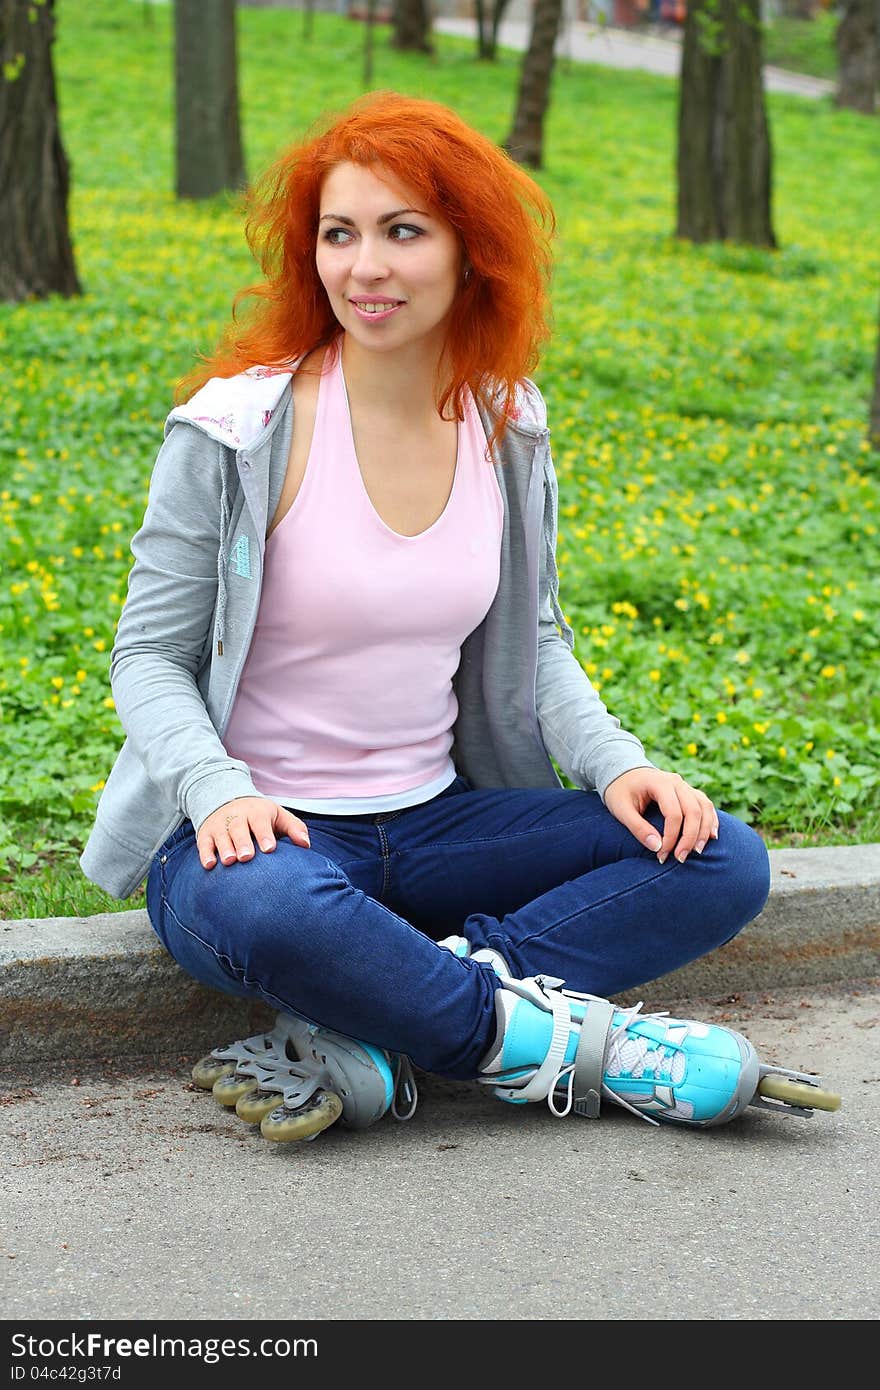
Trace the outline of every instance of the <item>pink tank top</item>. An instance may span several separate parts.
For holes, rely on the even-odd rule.
[[[319,385],[314,432],[304,476],[294,502],[267,541],[264,578],[256,627],[224,739],[228,753],[248,764],[257,790],[284,804],[306,810],[355,813],[418,804],[443,789],[456,775],[450,752],[458,706],[452,687],[463,640],[486,616],[499,583],[503,503],[495,472],[486,455],[486,436],[470,392],[459,434],[453,486],[442,514],[427,529],[410,538],[394,531],[379,517],[366,490],[356,456],[340,352],[330,350]]]

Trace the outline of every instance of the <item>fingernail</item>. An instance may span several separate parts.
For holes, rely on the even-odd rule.
[[[214,867],[216,860],[212,857],[204,862],[203,868],[210,869]]]
[[[661,865],[665,862],[668,857],[668,852],[664,851],[658,854],[658,861]]]
[[[680,863],[684,863],[687,857],[687,852],[682,850],[675,853],[676,860]]]
[[[267,852],[273,849],[275,844],[273,840],[267,839],[260,843],[260,847],[263,852]]]
[[[695,848],[696,853],[701,854],[705,848],[706,840],[701,840],[696,843]]]
[[[655,834],[650,836],[646,842],[647,847],[652,851],[655,851],[659,849],[662,843],[661,837]]]

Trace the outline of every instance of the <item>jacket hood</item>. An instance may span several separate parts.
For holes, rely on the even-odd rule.
[[[172,410],[166,419],[164,432],[166,439],[175,422],[186,421],[200,428],[205,434],[235,451],[252,445],[272,421],[292,378],[293,370],[255,366],[230,378],[214,377],[204,384],[188,402]]]

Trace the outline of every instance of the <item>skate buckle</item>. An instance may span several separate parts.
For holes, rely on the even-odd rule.
[[[598,1118],[600,1114],[600,1095],[596,1090],[591,1089],[581,1096],[574,1098],[572,1106],[574,1113],[580,1116],[593,1119]]]

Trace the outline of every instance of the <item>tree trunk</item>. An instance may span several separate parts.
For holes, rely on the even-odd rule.
[[[475,0],[475,9],[477,24],[478,46],[478,58],[494,62],[497,56],[498,35],[501,22],[511,0],[492,0],[491,8],[487,8],[485,0]]]
[[[55,29],[54,0],[23,4],[23,0],[0,0],[0,300],[15,301],[57,293],[68,297],[82,293],[76,272],[68,222],[69,166],[60,136],[52,54]]]
[[[814,20],[820,12],[822,8],[821,0],[782,0],[778,7],[778,15],[788,18],[807,20]]]
[[[373,86],[374,69],[375,33],[375,21],[377,5],[377,0],[367,0],[367,4],[364,28],[364,39],[362,77],[362,85],[365,90],[370,90]]]
[[[679,97],[678,144],[678,236],[697,242],[728,240],[766,247],[776,247],[771,214],[771,148],[763,90],[759,0],[691,0],[685,27]]]
[[[868,433],[870,442],[876,450],[880,450],[880,324],[878,324],[878,342],[875,363],[873,394],[870,408]]]
[[[433,53],[434,47],[431,38],[432,15],[429,0],[394,0],[392,16],[393,29],[391,41],[391,46],[397,50]]]
[[[880,0],[843,0],[840,19],[835,34],[835,41],[838,57],[838,86],[834,101],[838,106],[847,107],[871,115],[877,110],[877,96],[880,85]]]
[[[552,73],[555,60],[555,47],[562,14],[562,0],[534,0],[532,28],[529,46],[522,61],[517,103],[512,130],[503,146],[519,163],[540,169],[543,162],[543,126],[549,104]]]
[[[175,0],[176,162],[176,191],[179,198],[202,199],[243,186],[246,180],[240,130],[237,71],[235,0]]]

